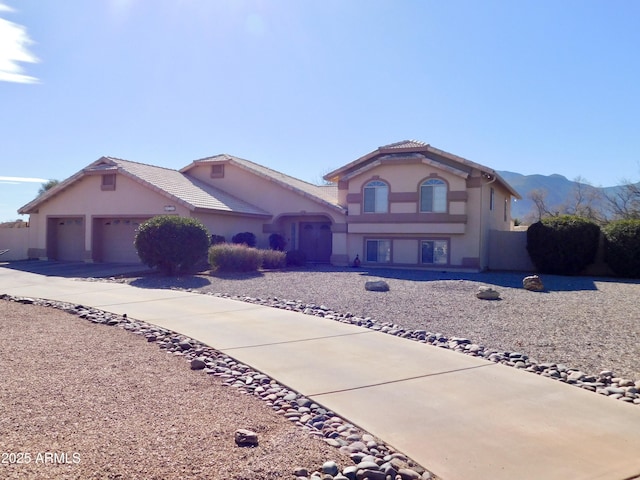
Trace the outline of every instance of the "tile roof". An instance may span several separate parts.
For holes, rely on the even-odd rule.
[[[175,170],[111,157],[103,157],[71,177],[70,177],[20,209],[24,213],[29,213],[37,209],[39,204],[62,191],[86,174],[93,172],[118,172],[168,197],[192,210],[203,210],[265,216],[271,216],[271,214],[249,203],[221,190]]]
[[[405,140],[402,141],[383,146],[379,147],[379,150],[393,149],[416,148],[424,147],[428,147],[429,145],[423,142],[414,140]]]
[[[273,181],[283,187],[294,191],[305,196],[342,211],[345,209],[338,204],[337,186],[334,185],[322,186],[315,185],[277,171],[248,160],[226,154],[218,155],[197,160],[188,166],[180,170],[183,174],[197,164],[223,162],[227,162],[232,163],[242,168],[269,180]]]
[[[249,203],[208,184],[175,170],[115,158],[106,157],[114,162],[123,173],[127,173],[143,182],[160,190],[180,202],[193,209],[199,209],[221,211],[246,214],[271,216],[271,214]]]
[[[383,146],[325,175],[325,179],[335,182],[357,174],[365,169],[370,168],[382,159],[387,158],[406,158],[407,154],[420,156],[428,162],[439,163],[440,167],[459,174],[468,175],[474,168],[490,176],[495,178],[509,190],[510,194],[516,198],[521,198],[517,191],[512,187],[492,169],[464,158],[436,148],[424,142],[413,140],[405,140]]]

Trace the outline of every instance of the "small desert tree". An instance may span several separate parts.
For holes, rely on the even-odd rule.
[[[606,195],[607,204],[614,219],[627,220],[631,220],[640,219],[640,183],[633,183],[624,180],[614,193]]]
[[[210,243],[208,231],[201,222],[193,218],[167,215],[154,217],[140,225],[136,233],[134,245],[142,262],[152,268],[157,268],[169,276],[181,271],[185,271],[207,257],[207,253]]]
[[[42,184],[38,191],[38,196],[42,195],[46,192],[60,183],[60,181],[56,179],[52,179]]]

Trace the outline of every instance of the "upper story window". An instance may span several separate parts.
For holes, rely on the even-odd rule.
[[[116,186],[116,175],[114,174],[103,174],[101,177],[101,190],[115,190]]]
[[[490,202],[489,208],[492,212],[494,210],[495,202],[495,191],[493,187],[491,188],[490,189],[490,195],[489,204]]]
[[[211,165],[211,175],[210,173],[211,178],[223,178],[224,176],[224,164],[215,164]]]
[[[430,212],[443,213],[447,211],[447,185],[443,180],[437,179],[429,179],[422,183],[420,187],[420,212]]]
[[[377,179],[366,184],[364,188],[364,213],[388,213],[388,204],[389,188],[387,184]]]

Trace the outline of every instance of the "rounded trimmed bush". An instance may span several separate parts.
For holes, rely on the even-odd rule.
[[[211,245],[214,245],[222,243],[226,243],[226,241],[225,237],[220,235],[213,234],[211,235],[211,239],[210,241]]]
[[[232,242],[235,244],[244,244],[250,247],[255,247],[257,242],[256,241],[256,237],[254,233],[248,232],[242,232],[237,234],[232,237]]]
[[[595,260],[600,236],[600,226],[586,219],[575,216],[565,215],[563,216],[545,218],[531,225],[527,231],[527,250],[533,263],[540,273],[574,275],[582,271]]]
[[[270,247],[272,250],[283,251],[287,243],[284,237],[280,234],[276,233],[272,233],[269,237],[269,243]]]
[[[305,253],[300,250],[291,250],[286,252],[286,266],[304,266],[306,263],[306,257]]]
[[[603,228],[603,232],[605,237],[605,250],[604,257],[606,262],[616,275],[632,278],[640,278],[640,220],[620,220],[612,222]]]
[[[169,276],[178,272],[187,270],[206,258],[209,241],[209,235],[205,226],[199,221],[193,218],[169,215],[160,215],[152,218],[141,224],[136,232],[134,244],[141,261],[151,268],[157,268]]]

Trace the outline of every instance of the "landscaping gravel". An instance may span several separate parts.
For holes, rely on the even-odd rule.
[[[546,289],[539,293],[522,289],[523,273],[452,273],[382,269],[314,268],[241,274],[211,274],[207,272],[179,277],[165,277],[155,274],[105,280],[129,283],[140,288],[167,288],[187,290],[291,310],[348,323],[498,362],[580,387],[622,401],[640,405],[640,304],[640,282],[602,278],[541,276]],[[299,463],[288,456],[306,448],[306,442],[283,431],[268,437],[283,448],[273,451],[264,465],[250,456],[236,456],[239,447],[221,443],[213,461],[196,454],[197,462],[214,478],[266,478],[287,477],[340,479],[367,476],[371,478],[433,478],[429,472],[355,426],[265,376],[196,341],[141,322],[78,306],[13,298],[17,302],[36,303],[61,308],[97,324],[117,326],[130,331],[176,356],[186,358],[192,370],[201,370],[220,380],[233,391],[256,397],[305,434],[306,440],[323,440],[312,445],[311,456]],[[105,335],[105,331],[82,331],[81,337],[60,330],[54,333],[29,321],[29,332],[23,326],[3,327],[2,336],[9,343],[0,356],[0,360],[15,362],[25,356],[32,371],[27,380],[35,378],[36,398],[45,398],[46,373],[43,385],[38,360],[50,361],[47,352],[58,361],[67,357],[65,369],[50,365],[63,377],[96,370],[100,379],[106,363],[117,369],[118,364],[104,359],[93,340]],[[225,420],[222,429],[243,428],[242,415],[226,417],[226,403],[222,410],[214,410],[215,418],[203,417],[201,404],[187,418],[197,424],[187,426],[181,439],[195,435],[196,443],[174,445],[179,470],[164,470],[156,476],[142,476],[158,466],[147,463],[136,470],[142,478],[198,478],[204,471],[189,471],[179,465],[207,446],[198,422],[219,422],[221,412]],[[147,379],[142,383],[143,391],[153,397],[170,393],[167,409],[180,400],[180,381],[193,387],[194,381],[163,365],[169,378],[152,376],[150,391]],[[23,435],[21,421],[33,414],[33,409],[22,411],[20,397],[8,396],[0,404],[13,406],[0,424],[5,449]],[[64,419],[58,429],[77,433],[79,422],[74,422],[74,408],[52,400],[50,416],[38,411],[40,422],[28,427],[36,440],[47,419]],[[125,405],[139,404],[125,413],[142,415],[131,428],[158,435],[154,420],[165,417],[136,397],[125,401]],[[103,398],[112,398],[114,405],[122,400],[110,393],[90,392],[85,385],[94,385],[94,377],[74,381],[76,396],[106,405]],[[102,478],[123,478],[114,462],[120,453],[112,454],[111,461],[87,447],[100,462]],[[29,388],[17,371],[3,377],[3,392]],[[243,402],[244,416],[260,426],[272,417]],[[63,468],[53,477],[42,476],[42,469],[27,477],[15,476],[17,469],[4,470],[17,478],[77,478]],[[140,362],[139,345],[128,352],[134,356],[118,368],[118,377]],[[70,445],[77,449],[78,438],[57,434],[55,439],[47,438],[47,448],[55,450],[65,438],[74,438]],[[115,452],[128,450],[127,439],[137,441],[137,437],[125,436],[111,441]],[[387,282],[389,291],[366,291],[365,282]],[[475,295],[486,287],[500,296],[498,300],[481,300]],[[99,425],[91,425],[88,438],[94,438]],[[337,448],[332,454],[323,450],[325,444]],[[107,343],[107,353],[113,358],[113,346]],[[130,382],[113,390],[132,388]],[[216,389],[213,396],[223,405]],[[39,311],[36,318],[50,317]],[[30,341],[34,334],[42,343]],[[21,363],[7,363],[14,369]]]
[[[168,278],[157,275],[121,280],[142,287],[185,289],[240,299],[257,299],[267,303],[275,299],[292,301],[296,304],[323,306],[332,311],[375,320],[379,324],[389,323],[405,330],[422,330],[448,338],[460,337],[492,350],[521,353],[540,363],[556,363],[594,375],[604,371],[614,371],[614,378],[640,379],[640,281],[603,278],[541,275],[546,290],[534,293],[521,287],[526,273],[453,273],[383,269],[320,267],[315,268],[242,274],[207,274]],[[480,286],[491,286],[500,293],[500,300],[480,300],[474,297]],[[385,280],[391,289],[387,292],[365,291],[364,284],[371,280]]]

